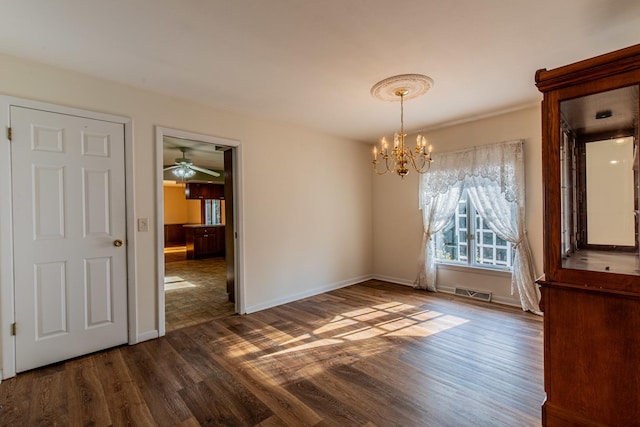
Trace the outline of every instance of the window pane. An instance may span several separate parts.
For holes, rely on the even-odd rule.
[[[467,218],[465,217],[459,217],[458,220],[459,227],[462,229],[466,229],[467,225]]]
[[[221,222],[221,204],[220,200],[216,199],[212,201],[213,203],[213,218],[214,224],[220,224]]]
[[[211,224],[212,222],[212,209],[211,200],[204,200],[205,208],[205,224]]]
[[[448,226],[442,231],[435,236],[436,255],[435,255],[436,259],[447,261],[458,261],[458,242],[456,238],[457,236],[455,224],[453,216]]]
[[[485,245],[493,245],[495,235],[493,232],[489,232],[485,231],[484,233],[483,231],[483,236],[482,243]]]
[[[498,246],[502,246],[506,247],[508,242],[506,240],[502,239],[496,235],[496,245]]]
[[[468,261],[468,257],[467,255],[468,251],[467,244],[466,242],[464,243],[460,243],[459,246],[459,261],[464,261],[464,262]]]
[[[221,204],[220,200],[214,199],[207,199],[202,201],[204,203],[205,211],[205,224],[221,224]]]

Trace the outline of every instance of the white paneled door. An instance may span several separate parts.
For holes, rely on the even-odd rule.
[[[16,371],[20,372],[127,342],[126,222],[125,191],[124,126],[116,123],[20,107],[11,107],[10,114],[12,133],[11,149],[14,241],[15,317],[16,321]]]

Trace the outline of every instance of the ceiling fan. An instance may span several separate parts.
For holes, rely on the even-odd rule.
[[[196,173],[196,171],[216,177],[220,177],[220,173],[193,165],[193,161],[185,157],[185,153],[189,150],[187,147],[179,147],[179,149],[182,153],[182,158],[175,158],[175,165],[162,169],[165,171],[171,170],[174,175],[181,180],[187,179],[193,177]]]

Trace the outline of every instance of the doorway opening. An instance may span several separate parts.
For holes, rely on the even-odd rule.
[[[167,129],[157,128],[157,148],[159,156],[158,221],[159,331],[161,335],[169,331],[238,313],[237,285],[234,280],[237,276],[235,227],[238,211],[235,194],[237,189],[234,164],[237,158],[237,143],[219,138]]]

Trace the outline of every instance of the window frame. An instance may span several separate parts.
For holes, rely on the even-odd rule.
[[[458,266],[469,268],[511,272],[513,268],[514,252],[514,244],[505,240],[506,245],[498,244],[499,237],[487,226],[472,202],[466,190],[464,190],[461,196],[452,219],[443,230],[435,234],[436,243],[435,260],[436,264]],[[439,241],[445,232],[450,230],[453,222],[453,235],[457,236],[456,241],[447,246],[455,246],[457,253],[456,259],[445,259],[438,257],[440,245]],[[486,248],[492,248],[493,254],[493,263],[479,263],[477,252]],[[496,250],[506,250],[506,261],[496,261]],[[490,233],[492,237],[492,243],[484,243],[481,238]],[[465,239],[460,239],[461,233],[465,235]],[[461,226],[463,218],[465,226]],[[463,255],[461,248],[465,248]]]
[[[201,223],[208,225],[222,225],[222,204],[221,200],[217,199],[201,199]],[[219,222],[207,222],[207,205],[211,204],[212,220],[213,221],[217,218]]]

